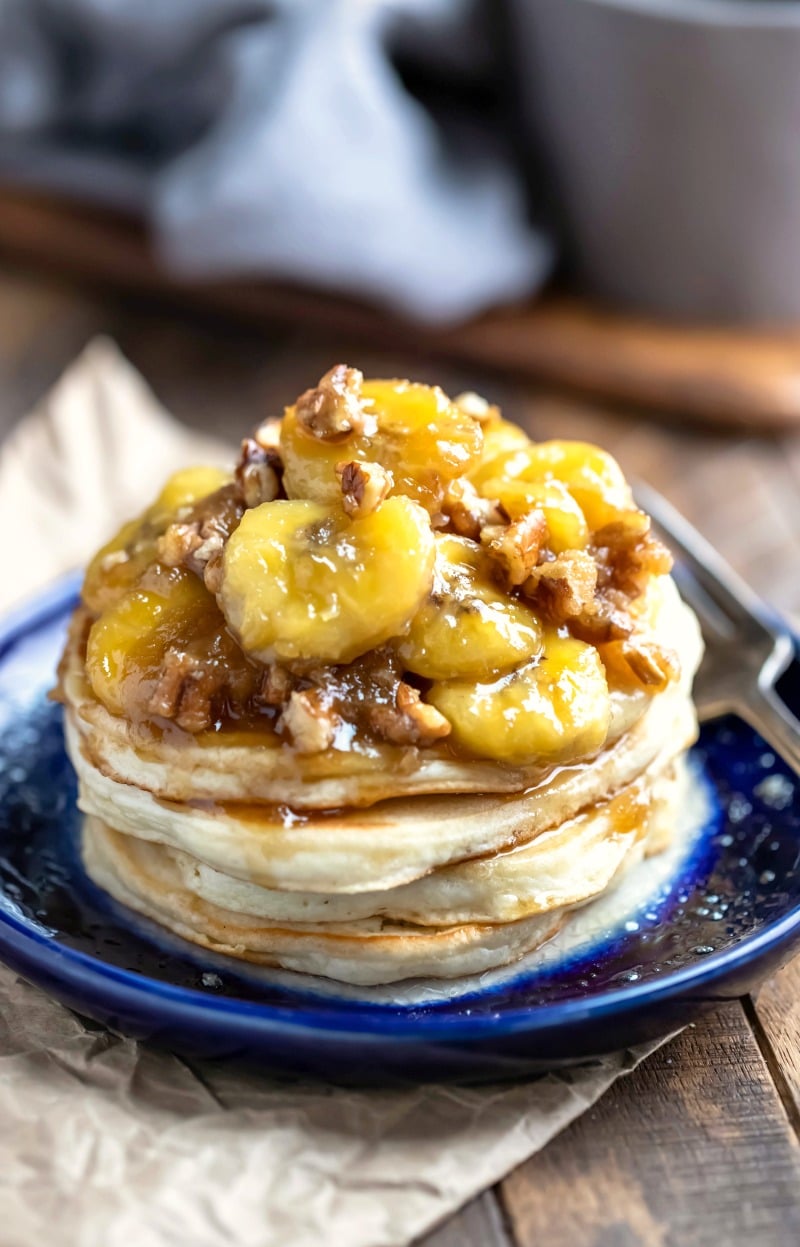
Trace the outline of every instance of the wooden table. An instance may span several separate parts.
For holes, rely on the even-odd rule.
[[[756,999],[745,998],[707,1016],[614,1086],[601,1101],[546,1148],[424,1240],[429,1247],[797,1247],[800,1231],[800,959],[767,983]],[[722,433],[665,417],[661,423],[541,392],[532,385],[481,370],[365,348],[358,340],[310,335],[298,329],[253,334],[206,318],[189,323],[153,306],[96,297],[0,271],[0,436],[42,394],[90,337],[99,332],[112,335],[174,413],[200,428],[224,430],[231,438],[292,397],[340,358],[374,375],[408,375],[438,381],[451,390],[479,389],[539,436],[568,436],[600,441],[615,453],[629,473],[646,477],[671,498],[758,590],[786,612],[800,616],[800,437]]]

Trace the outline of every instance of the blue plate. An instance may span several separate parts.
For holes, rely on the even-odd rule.
[[[360,1081],[432,1077],[515,1077],[663,1035],[713,1003],[740,995],[785,961],[800,943],[800,817],[793,775],[752,731],[735,718],[706,725],[693,759],[713,795],[704,825],[658,890],[587,944],[539,962],[454,999],[441,995],[404,1005],[314,991],[290,977],[257,979],[221,958],[215,959],[137,918],[95,889],[83,872],[76,849],[76,781],[63,747],[60,708],[45,699],[78,587],[74,578],[55,587],[0,626],[0,959],[65,1004],[114,1030],[195,1055],[246,1058],[278,1070]]]

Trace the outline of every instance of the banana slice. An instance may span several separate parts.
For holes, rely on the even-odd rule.
[[[565,484],[556,480],[527,481],[494,477],[486,481],[480,492],[484,497],[498,500],[511,519],[517,520],[537,508],[544,513],[548,528],[547,546],[557,555],[567,550],[585,549],[589,538],[589,528],[582,509]]]
[[[215,467],[202,465],[179,470],[169,477],[151,510],[155,514],[170,517],[182,507],[190,505],[209,495],[231,481],[231,474]]]
[[[480,463],[470,474],[470,479],[475,480],[475,472],[480,473],[482,465],[489,463],[500,455],[508,453],[531,446],[530,438],[518,425],[506,420],[498,415],[483,424],[483,445]]]
[[[167,649],[173,643],[184,647],[200,628],[213,631],[215,622],[224,629],[223,621],[214,600],[197,578],[186,571],[175,569],[154,569],[151,577],[157,587],[132,589],[120,597],[99,616],[88,633],[86,671],[93,692],[111,713],[135,719],[144,717],[144,707]]]
[[[339,510],[315,502],[298,500],[269,502],[247,511],[226,545],[220,601],[222,610],[245,651],[263,662],[303,660],[344,664],[403,632],[431,588],[436,545],[425,510],[406,496],[388,498],[373,513],[350,522]]]
[[[214,492],[232,479],[229,473],[215,467],[200,466],[179,470],[168,479],[157,499],[140,517],[124,524],[114,537],[95,554],[87,569],[82,590],[83,601],[91,610],[99,613],[114,603],[137,584],[144,572],[156,559],[156,542],[179,510]]]
[[[483,493],[492,478],[516,479],[525,482],[557,481],[563,484],[582,510],[590,531],[595,531],[616,519],[621,511],[629,511],[634,505],[630,489],[616,460],[608,453],[589,443],[556,440],[534,444],[504,453],[482,464],[472,477],[477,488]]]
[[[437,552],[432,591],[412,620],[408,633],[397,649],[406,669],[430,679],[468,678],[506,670],[539,653],[541,646],[541,627],[534,613],[517,600],[501,592],[492,581],[485,556],[475,542],[456,536],[442,535],[436,537]]]
[[[514,765],[567,762],[596,753],[606,740],[610,718],[610,701],[604,668],[594,647],[552,631],[545,635],[543,656],[492,682],[445,681],[433,684],[426,697],[451,723],[453,741],[468,752]]]
[[[281,451],[284,462],[284,484],[290,499],[309,499],[331,505],[341,501],[341,489],[335,473],[336,464],[345,460],[376,461],[394,474],[393,494],[409,496],[434,514],[439,508],[447,485],[477,463],[484,439],[479,421],[452,404],[441,389],[407,381],[365,381],[361,389],[361,403],[365,418],[365,430],[326,440],[315,437],[303,427],[293,406],[287,409],[281,428]]]

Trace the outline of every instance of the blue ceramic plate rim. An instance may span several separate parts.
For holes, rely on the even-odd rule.
[[[789,941],[800,929],[800,905],[782,918],[728,948],[710,955],[701,963],[671,971],[658,980],[602,992],[589,998],[519,1007],[500,1006],[496,1012],[470,1016],[445,1016],[413,1010],[407,1019],[394,1012],[381,1017],[380,1006],[371,1005],[367,1015],[360,1003],[331,996],[329,1007],[341,1008],[341,1015],[316,1008],[304,997],[300,1017],[295,1008],[214,996],[127,971],[50,939],[28,922],[0,908],[0,950],[13,954],[19,973],[29,968],[48,980],[58,979],[85,992],[92,985],[105,992],[105,1000],[126,1011],[134,999],[157,1001],[170,1019],[213,1018],[236,1030],[241,1026],[262,1031],[351,1034],[363,1040],[389,1038],[414,1043],[478,1041],[487,1037],[537,1032],[615,1014],[623,1015],[647,1003],[664,1003],[681,996],[687,987],[693,992],[729,976],[732,972]],[[0,623],[0,664],[24,634],[55,620],[75,601],[82,576],[72,572],[8,614]]]

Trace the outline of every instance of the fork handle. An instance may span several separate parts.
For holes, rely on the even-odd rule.
[[[775,752],[792,768],[796,775],[800,776],[800,725],[773,690],[755,687],[745,694],[739,709],[742,716],[765,740]]]

